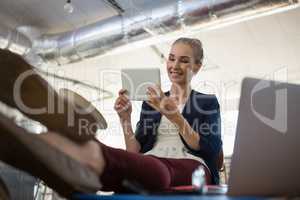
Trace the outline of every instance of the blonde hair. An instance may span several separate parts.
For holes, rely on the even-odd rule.
[[[195,59],[195,63],[198,64],[202,64],[204,55],[203,51],[202,42],[198,39],[192,38],[188,38],[182,37],[178,39],[173,43],[173,45],[179,43],[185,44],[190,46],[192,48],[194,55]]]

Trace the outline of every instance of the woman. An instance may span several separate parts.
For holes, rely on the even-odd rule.
[[[123,180],[136,181],[151,191],[162,191],[174,186],[191,184],[191,174],[200,164],[206,168],[207,183],[218,184],[218,178],[215,160],[221,148],[219,104],[214,96],[201,94],[191,89],[190,84],[192,76],[198,72],[202,64],[203,52],[201,42],[194,39],[180,38],[172,46],[167,65],[168,74],[172,84],[170,91],[164,94],[159,88],[148,88],[149,101],[143,102],[140,120],[134,135],[131,125],[131,104],[122,90],[115,104],[124,131],[127,151],[109,147],[91,138],[91,133],[82,132],[78,129],[72,129],[65,133],[69,128],[67,124],[60,122],[58,128],[51,120],[61,115],[63,120],[67,113],[34,114],[35,119],[41,121],[51,130],[56,130],[40,135],[29,134],[4,116],[0,114],[0,159],[5,162],[28,172],[35,176],[39,177],[61,194],[68,197],[73,191],[88,192],[100,189],[100,185],[94,175],[99,176],[102,184],[101,190],[113,190],[119,192],[124,191]],[[2,75],[8,77],[9,81],[4,81],[0,86],[5,95],[0,94],[1,100],[10,105],[17,105],[13,98],[12,86],[14,82],[9,77],[17,77],[32,68],[21,57],[6,51],[0,50],[0,57],[1,65],[3,70]],[[23,99],[26,104],[40,107],[47,105],[47,101],[40,101],[36,94],[43,94],[49,90],[55,94],[42,78],[37,75],[31,76],[22,88],[28,88],[24,93],[29,98]],[[169,149],[175,146],[180,147],[170,154],[164,151],[164,145],[168,145]],[[75,119],[90,119],[89,115],[79,116]],[[170,137],[174,142],[169,142]],[[29,89],[35,87],[34,91]]]
[[[167,62],[167,73],[172,84],[169,92],[163,93],[159,87],[153,88],[149,87],[147,92],[149,99],[147,102],[143,102],[140,118],[136,128],[135,137],[132,130],[131,119],[132,106],[129,100],[126,96],[126,91],[121,90],[115,104],[115,108],[119,115],[124,132],[127,151],[138,153],[139,152],[149,155],[171,158],[186,158],[196,160],[201,164],[209,168],[211,175],[211,184],[219,184],[219,178],[216,163],[217,156],[221,149],[222,144],[220,134],[220,120],[219,105],[215,96],[202,94],[191,89],[191,79],[200,69],[202,65],[203,55],[203,50],[201,42],[197,39],[185,38],[179,38],[173,44]],[[183,162],[188,165],[191,160]]]

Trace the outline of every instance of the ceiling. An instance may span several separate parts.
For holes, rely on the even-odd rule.
[[[41,0],[1,0],[0,5],[1,21],[11,28],[15,28],[23,25],[36,27],[44,33],[54,33],[61,32],[72,29],[77,28],[82,25],[106,18],[110,17],[117,14],[117,12],[102,0],[87,0],[90,2],[86,4],[86,1],[78,0],[72,0],[72,4],[73,4],[75,8],[74,12],[70,14],[66,12],[63,8],[66,1],[64,0],[53,0],[49,1]]]
[[[68,30],[73,30],[84,25],[108,18],[118,14],[118,10],[113,7],[107,0],[89,0],[85,1],[81,0],[73,0],[71,1],[74,6],[74,12],[70,14],[63,9],[66,0],[47,0],[49,1],[41,0],[0,0],[0,11],[1,25],[4,25],[10,28],[16,28],[20,26],[31,26],[36,27],[43,33],[55,33],[64,32]],[[116,0],[120,7],[126,11],[124,12],[138,12],[141,8],[154,6],[154,1],[150,0]],[[169,2],[175,0],[164,0],[164,2]]]

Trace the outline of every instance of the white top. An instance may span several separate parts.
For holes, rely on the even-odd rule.
[[[153,155],[159,157],[167,158],[186,159],[191,159],[196,160],[200,162],[205,165],[205,161],[201,158],[188,153],[188,150],[183,143],[180,137],[179,131],[175,124],[174,124],[170,121],[164,116],[162,116],[160,124],[158,128],[158,133],[156,142],[151,150],[145,153],[144,155]],[[178,107],[181,113],[183,109],[183,105],[182,105]]]

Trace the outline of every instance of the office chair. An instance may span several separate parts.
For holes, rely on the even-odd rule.
[[[224,182],[226,185],[228,180],[226,167],[224,161],[224,154],[223,149],[221,149],[218,156],[216,160],[216,165],[220,175],[223,174],[224,180]]]

